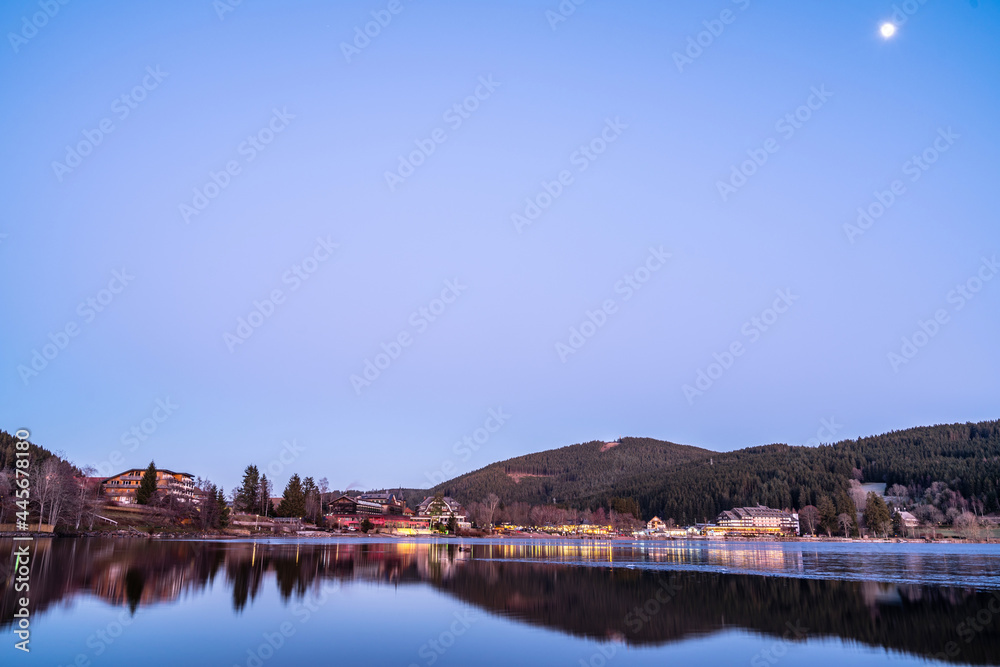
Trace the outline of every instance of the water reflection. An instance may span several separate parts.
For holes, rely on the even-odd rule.
[[[273,585],[284,601],[299,600],[324,581],[375,583],[379,585],[426,585],[493,614],[580,637],[624,642],[634,646],[654,646],[736,627],[774,637],[788,636],[790,626],[807,629],[792,639],[837,638],[915,655],[959,660],[971,664],[1000,664],[1000,591],[976,590],[957,578],[950,587],[904,583],[726,573],[721,568],[753,572],[806,573],[864,569],[854,554],[839,554],[799,549],[672,544],[659,545],[568,542],[451,543],[343,540],[329,543],[184,541],[58,539],[37,541],[31,575],[33,614],[43,615],[50,606],[86,594],[129,609],[173,602],[198,593],[216,581],[224,582],[237,616]],[[997,574],[977,570],[996,565],[995,555],[879,553],[891,575],[897,566],[939,573],[963,568],[977,577]],[[14,610],[10,570],[2,572],[7,584],[0,608],[0,623],[9,626]],[[962,649],[954,656],[946,656],[949,641]],[[716,569],[690,569],[706,562]],[[978,625],[961,625],[978,617]]]

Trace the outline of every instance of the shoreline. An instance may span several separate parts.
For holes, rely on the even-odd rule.
[[[334,538],[362,539],[371,538],[402,540],[437,540],[456,539],[479,540],[497,539],[510,540],[559,540],[600,543],[680,542],[786,543],[903,544],[998,544],[997,540],[946,537],[934,538],[893,537],[887,538],[805,537],[743,536],[635,537],[616,536],[604,537],[567,535],[525,534],[498,534],[490,535],[474,534],[442,535],[438,534],[414,535],[379,533],[308,531],[293,533],[281,533],[238,531],[158,532],[152,533],[135,530],[119,530],[115,531],[91,531],[68,534],[56,534],[49,532],[17,531],[0,532],[0,539],[10,539],[16,537],[77,539],[96,538],[114,539],[197,540],[237,540],[250,538],[299,539],[314,540]]]

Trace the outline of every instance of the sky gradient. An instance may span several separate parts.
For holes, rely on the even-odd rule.
[[[921,425],[996,419],[1000,382],[997,184],[1000,143],[1000,10],[992,1],[600,3],[538,2],[203,2],[42,4],[16,1],[0,7],[5,159],[1,162],[0,255],[7,271],[0,293],[11,324],[0,333],[0,429],[29,428],[36,443],[111,472],[155,462],[233,487],[247,463],[257,463],[281,488],[291,472],[328,478],[332,487],[419,486],[522,453],[635,434],[722,450],[775,442],[828,442]],[[878,30],[894,13],[907,19],[889,41]]]

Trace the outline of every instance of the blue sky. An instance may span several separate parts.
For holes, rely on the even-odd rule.
[[[722,450],[774,442],[833,441],[919,425],[996,419],[1000,372],[996,205],[1000,12],[994,2],[794,2],[582,3],[535,2],[243,2],[234,7],[206,1],[175,3],[2,3],[0,73],[6,93],[0,255],[7,271],[0,292],[10,323],[0,334],[0,428],[30,428],[34,440],[82,465],[122,468],[155,461],[232,487],[248,462],[272,470],[280,486],[294,470],[342,487],[418,486],[512,456],[593,439],[642,435]],[[878,29],[894,13],[907,19],[887,41]]]

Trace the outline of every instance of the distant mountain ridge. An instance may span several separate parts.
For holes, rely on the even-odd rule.
[[[593,441],[521,456],[492,464],[435,486],[426,493],[450,495],[464,503],[481,500],[490,492],[497,494],[503,503],[559,504],[571,507],[612,507],[617,499],[633,499],[646,519],[654,514],[686,523],[712,519],[725,508],[761,504],[785,509],[817,504],[821,496],[842,497],[851,479],[907,486],[920,493],[935,481],[943,481],[966,498],[978,498],[985,512],[1000,512],[1000,420],[984,422],[919,427],[816,447],[776,444],[720,452],[648,438],[624,437],[613,447],[603,441]]]

